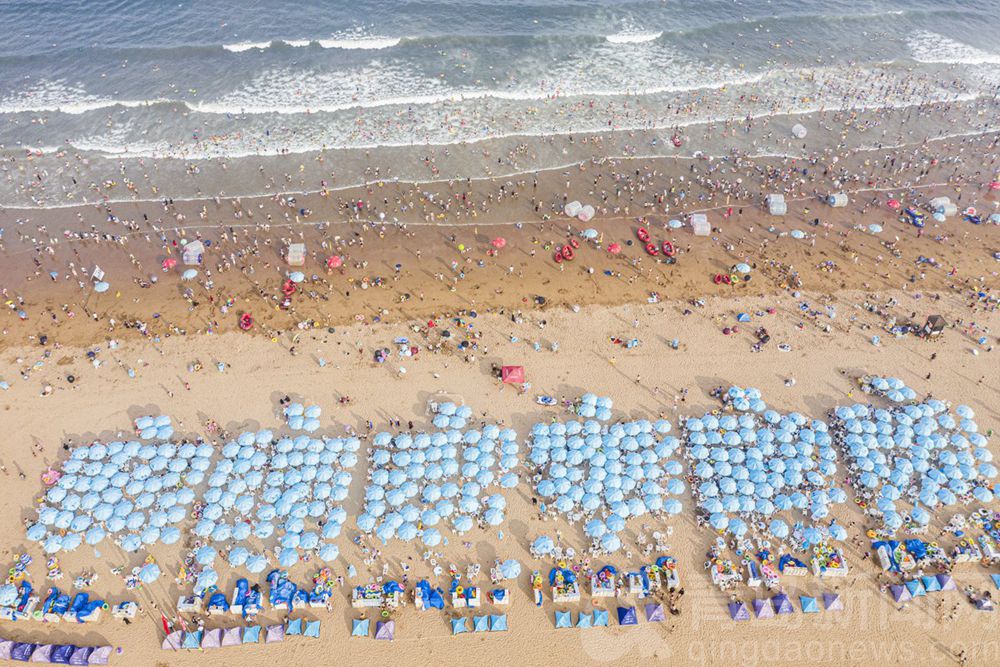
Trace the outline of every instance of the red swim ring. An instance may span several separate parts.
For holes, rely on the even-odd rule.
[[[723,279],[723,275],[721,274],[716,274],[714,278],[714,283],[718,285],[722,283]]]
[[[662,244],[662,251],[665,256],[669,257],[673,257],[675,253],[674,247],[672,243],[668,241],[664,241]]]
[[[676,135],[674,136],[673,136],[671,141],[675,147],[679,147],[682,145],[682,141],[680,137]]]
[[[286,297],[291,295],[296,292],[296,286],[294,282],[290,280],[286,280],[282,288],[282,292]]]
[[[557,263],[562,263],[563,259],[562,253],[560,251],[556,251],[554,255],[554,261]]]
[[[646,244],[645,248],[648,254],[655,256],[659,254],[658,250],[654,244],[650,242]]]
[[[649,242],[650,237],[648,231],[644,228],[640,227],[637,231],[637,236],[639,240],[645,243]]]
[[[570,245],[565,245],[562,249],[561,253],[563,258],[567,260],[573,260],[575,255],[573,249]]]
[[[253,317],[249,313],[245,313],[240,316],[239,321],[239,326],[242,330],[246,331],[251,329],[254,323]]]
[[[728,274],[724,274],[722,277],[723,283],[730,285],[732,284],[731,278]]]
[[[569,242],[571,246],[575,249],[579,248],[579,243],[577,239],[573,238]]]

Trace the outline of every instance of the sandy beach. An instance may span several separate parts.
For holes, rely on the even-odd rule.
[[[79,664],[178,666],[315,662],[458,665],[481,661],[558,665],[998,664],[993,595],[1000,589],[1000,542],[995,433],[1000,426],[1000,136],[995,53],[925,30],[899,40],[887,27],[981,19],[905,9],[870,18],[787,15],[858,40],[845,54],[801,27],[772,26],[756,16],[669,33],[626,28],[595,37],[560,13],[535,16],[530,30],[500,7],[492,20],[514,32],[482,42],[479,34],[389,36],[355,26],[324,38],[253,37],[260,25],[216,36],[191,12],[108,55],[83,28],[48,54],[4,52],[13,72],[0,79],[0,271],[0,411],[6,445],[0,455],[0,515],[9,523],[0,551],[10,575],[0,586],[0,659],[54,653],[53,645],[80,645]],[[217,647],[219,629],[259,627],[284,640]],[[423,581],[443,591],[443,608],[418,609],[414,595]],[[589,578],[611,565],[613,597],[594,596]],[[478,609],[454,605],[455,587],[477,591]],[[346,9],[302,8],[319,25]],[[20,7],[10,20],[22,34],[35,24]],[[222,86],[202,70],[228,71]]]

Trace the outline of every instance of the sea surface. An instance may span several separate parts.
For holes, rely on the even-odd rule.
[[[380,146],[440,145],[521,136],[636,129],[674,132],[678,126],[704,120],[743,117],[748,99],[755,99],[755,112],[794,114],[834,108],[905,107],[931,101],[968,102],[1000,92],[1000,0],[772,0],[691,0],[637,1],[509,0],[353,1],[204,0],[174,3],[163,0],[5,0],[0,11],[0,144],[5,151],[84,154],[90,160],[125,158],[236,159]]]

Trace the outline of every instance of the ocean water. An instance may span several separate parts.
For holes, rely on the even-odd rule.
[[[932,100],[967,100],[997,96],[1000,83],[1000,0],[673,0],[343,1],[301,0],[297,2],[212,0],[172,3],[161,0],[15,0],[3,3],[0,25],[6,38],[0,45],[0,143],[5,151],[70,152],[95,160],[124,158],[235,159],[378,146],[442,145],[517,136],[636,129],[664,129],[705,119],[739,118],[747,114],[747,100],[754,100],[753,112],[805,113],[817,109],[913,105]]]

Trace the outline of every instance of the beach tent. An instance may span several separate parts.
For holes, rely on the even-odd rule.
[[[113,650],[112,646],[107,645],[96,647],[90,655],[88,663],[90,665],[105,665],[109,664],[109,660]]]
[[[465,617],[451,619],[452,634],[455,635],[466,633],[468,630]]]
[[[4,640],[0,640],[0,659],[9,660],[11,656],[11,653],[14,642],[10,640],[2,639]]]
[[[485,632],[489,631],[489,618],[486,614],[481,616],[473,616],[473,632]]]
[[[525,381],[525,370],[523,366],[503,366],[501,370],[501,378],[503,383],[508,384],[523,384]]]
[[[661,622],[665,621],[665,616],[662,604],[655,604],[651,603],[645,605],[645,614],[648,622]]]
[[[794,613],[794,609],[787,595],[783,593],[779,593],[771,598],[772,605],[776,614],[781,615]]]
[[[286,636],[294,636],[301,635],[303,626],[302,619],[295,619],[288,622],[286,630]]]
[[[265,632],[265,643],[275,643],[284,641],[285,635],[285,627],[281,624],[267,626]]]
[[[243,628],[239,626],[224,629],[220,643],[222,647],[242,645],[243,641],[242,632]]]
[[[748,609],[745,603],[741,602],[730,602],[728,605],[728,610],[732,620],[739,621],[745,621],[750,620],[751,617]]]
[[[492,615],[489,617],[490,621],[490,631],[507,631],[508,627],[507,614],[500,614],[498,615]]]
[[[352,630],[351,637],[367,637],[369,634],[369,619],[366,618],[362,619],[352,619]]]
[[[311,620],[306,623],[303,633],[303,637],[319,638],[321,623],[319,620]]]
[[[173,631],[166,636],[161,644],[161,648],[165,650],[177,650],[182,647],[183,633],[180,631]]]
[[[374,638],[377,640],[383,640],[390,641],[394,639],[395,629],[395,624],[394,620],[389,620],[385,621],[378,621],[376,625],[376,629]]]
[[[946,573],[942,573],[935,575],[940,585],[940,591],[948,591],[957,590],[957,587],[951,575]]]
[[[577,200],[573,200],[565,205],[564,210],[565,214],[570,217],[576,217],[581,211],[583,207],[581,203]]]
[[[618,621],[619,625],[637,625],[638,621],[635,607],[629,606],[631,607],[618,607],[617,610]]]
[[[911,600],[912,596],[906,586],[897,584],[895,584],[890,586],[890,592],[895,602],[900,603],[906,602]]]
[[[51,656],[53,645],[49,644],[38,645],[31,657],[31,662],[47,663],[51,662]],[[90,664],[107,664],[107,660],[103,663],[95,662],[99,657],[96,650],[94,655],[92,653]],[[101,647],[97,650],[105,649],[109,649],[109,654],[111,647]]]
[[[609,627],[609,614],[608,610],[596,609],[593,612],[593,627]]]
[[[823,598],[825,609],[828,611],[841,611],[844,609],[842,600],[840,595],[836,593],[823,593]]]
[[[559,629],[562,628],[571,628],[572,624],[571,613],[567,611],[557,611],[555,613],[555,628]]]
[[[835,208],[848,206],[849,198],[846,193],[836,193],[830,195],[827,199],[828,205]]]
[[[775,614],[774,609],[769,600],[757,598],[752,601],[752,606],[754,610],[755,614],[758,619],[765,618],[773,618]]]
[[[221,647],[222,633],[222,628],[214,629],[205,631],[202,639],[201,646],[202,649],[209,649]]]
[[[1000,574],[989,574],[995,586],[1000,590]],[[931,589],[925,585],[925,587],[929,592]],[[940,590],[940,584],[939,584],[937,590]]]
[[[578,618],[576,626],[578,628],[588,628],[593,627],[593,613],[588,613],[580,612]]]
[[[807,135],[807,129],[802,125],[797,123],[793,126],[791,131],[793,136],[798,139],[804,139]]]
[[[262,626],[257,625],[245,627],[243,631],[242,644],[254,644],[259,643]]]
[[[816,598],[808,596],[800,596],[800,605],[803,613],[818,613],[820,610]]]
[[[783,195],[779,194],[769,194],[766,198],[766,204],[770,215],[781,216],[785,215],[787,212],[787,205]]]
[[[595,209],[592,205],[588,204],[583,206],[579,212],[576,217],[583,222],[589,222],[593,218],[596,213]]]
[[[74,645],[57,645],[53,647],[50,659],[51,664],[68,664],[71,657],[76,648]]]
[[[195,631],[193,632],[186,632],[183,637],[181,648],[188,649],[201,649],[201,641],[203,633],[200,631]]]
[[[10,658],[12,660],[26,662],[31,658],[33,653],[37,649],[37,644],[22,642],[17,642],[11,647]],[[87,665],[86,661],[78,664]]]
[[[906,581],[905,585],[912,599],[913,598],[927,595],[920,579],[914,579],[914,580]]]
[[[937,592],[941,590],[940,583],[936,577],[932,575],[921,576],[920,580],[926,592]],[[996,578],[999,575],[990,575],[994,577],[994,583],[998,582]]]
[[[940,315],[929,315],[922,330],[923,334],[929,337],[935,337],[942,334],[947,324],[944,318]]]
[[[708,221],[707,215],[698,213],[700,214],[693,214],[690,219],[694,236],[711,236],[711,226]]]
[[[201,264],[205,250],[204,244],[200,241],[192,241],[185,245],[182,252],[182,260],[185,266],[196,266]]]

